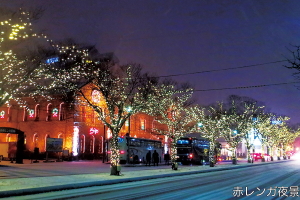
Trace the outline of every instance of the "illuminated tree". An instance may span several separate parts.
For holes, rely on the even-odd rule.
[[[256,126],[259,122],[260,115],[262,112],[262,108],[264,107],[259,107],[254,103],[249,103],[245,102],[244,105],[244,112],[240,114],[237,116],[238,128],[237,128],[241,133],[243,136],[247,150],[247,156],[249,164],[251,161],[251,148],[253,147],[253,143],[255,136],[256,138],[258,133],[256,127]]]
[[[216,162],[216,157],[215,152],[217,140],[220,136],[225,130],[223,124],[223,118],[222,113],[223,114],[222,104],[218,104],[218,107],[210,106],[208,108],[204,109],[197,106],[194,110],[197,117],[196,133],[197,132],[199,132],[201,137],[204,137],[209,140],[210,144],[209,157],[210,167],[214,167],[214,165]]]
[[[6,9],[1,9],[0,22],[0,106],[6,103],[13,98],[20,102],[22,97],[27,88],[33,86],[35,82],[35,74],[39,68],[39,60],[37,56],[24,53],[25,52],[29,52],[23,46],[26,40],[27,43],[31,38],[37,38],[43,36],[40,34],[33,33],[31,21],[38,19],[42,11],[38,9],[33,11],[26,11],[21,9],[16,12],[7,11]]]
[[[299,132],[297,131],[292,131],[290,127],[289,128],[286,122],[289,118],[287,117],[280,117],[281,121],[277,122],[279,124],[274,124],[274,126],[277,126],[277,130],[275,136],[276,136],[277,154],[279,160],[281,156],[282,157],[285,159],[287,158],[286,153],[288,146],[292,144],[299,135]]]
[[[151,98],[153,92],[153,86],[157,84],[156,78],[152,78],[146,73],[143,74],[141,66],[137,64],[129,64],[131,65],[115,66],[117,65],[102,67],[91,81],[90,87],[83,87],[78,90],[77,93],[81,102],[89,106],[97,112],[99,118],[104,124],[107,127],[111,130],[112,136],[110,140],[111,148],[111,175],[118,175],[117,166],[119,163],[119,147],[118,142],[119,132],[128,118],[132,115],[136,113],[145,111],[149,109],[150,102],[153,101]],[[99,95],[99,100],[95,100],[95,96]],[[87,91],[93,91],[93,95]]]
[[[177,150],[176,148],[177,140],[184,136],[185,134],[190,133],[194,126],[195,117],[193,114],[191,105],[192,103],[191,99],[193,90],[186,84],[180,86],[174,82],[167,81],[157,86],[155,96],[152,96],[153,100],[150,104],[152,109],[148,110],[150,114],[156,116],[156,120],[158,123],[166,125],[167,130],[163,130],[155,129],[154,131],[158,132],[158,134],[168,136],[170,143],[170,153],[173,169],[177,170],[177,166],[176,159]]]
[[[109,62],[101,58],[97,50],[92,46],[85,46],[77,43],[70,39],[62,42],[56,43],[49,40],[50,48],[40,48],[38,53],[44,56],[43,62],[41,64],[42,68],[37,76],[39,77],[39,83],[37,86],[37,91],[34,95],[42,95],[50,99],[57,98],[62,99],[67,102],[73,102],[76,95],[76,91],[81,87],[98,75],[103,65],[107,65]]]
[[[270,139],[271,134],[273,126],[270,119],[274,117],[274,114],[270,113],[260,113],[260,114],[256,116],[254,125],[253,135],[251,136],[254,140],[254,137],[258,139],[261,143],[262,148],[262,162],[266,161],[265,160],[264,155],[264,146],[270,149],[272,148],[270,147],[275,145],[274,141]],[[273,157],[271,157],[272,162],[273,161]]]
[[[277,157],[280,158],[280,154],[279,156],[278,152],[281,152],[282,144],[282,139],[283,141],[286,134],[285,130],[286,122],[284,122],[290,119],[287,117],[277,116],[271,113],[270,114],[266,114],[261,116],[259,120],[259,122],[256,126],[257,129],[260,135],[262,135],[258,138],[261,139],[262,143],[267,145],[270,149],[271,161],[273,161],[274,149],[277,149],[277,153]]]
[[[232,152],[232,160],[233,164],[236,164],[237,159],[236,154],[236,150],[239,144],[245,136],[245,135],[249,130],[249,129],[246,122],[247,118],[245,115],[237,110],[239,103],[238,105],[234,99],[232,99],[230,103],[231,103],[229,109],[224,111],[222,115],[222,118],[223,132],[221,132],[221,136],[225,139],[229,146]]]
[[[242,97],[234,95],[231,95],[229,98],[230,102],[227,105],[226,112],[224,112],[224,126],[227,128],[228,132],[223,132],[223,136],[232,149],[233,155],[233,163],[236,164],[236,149],[240,142],[244,139],[246,147],[247,148],[248,162],[250,162],[250,150],[253,145],[253,140],[256,133],[255,126],[258,123],[257,118],[262,111],[263,106],[258,106],[256,101],[250,98],[246,97]]]

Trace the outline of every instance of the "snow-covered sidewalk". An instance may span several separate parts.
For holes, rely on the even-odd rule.
[[[121,172],[121,176],[112,176],[108,173],[110,172],[104,173],[86,174],[42,177],[22,178],[4,179],[0,179],[0,197],[17,195],[37,193],[49,191],[53,191],[57,190],[78,188],[83,187],[100,185],[113,184],[122,182],[135,181],[154,178],[164,177],[169,176],[184,175],[198,173],[204,173],[214,171],[224,170],[232,168],[250,167],[259,164],[265,164],[276,163],[277,161],[272,162],[261,163],[257,162],[253,164],[251,163],[240,163],[236,165],[229,164],[219,164],[214,167],[204,166],[193,166],[183,167],[179,166],[178,170],[172,170],[170,166],[167,168],[141,170],[136,167],[133,167],[132,171]]]

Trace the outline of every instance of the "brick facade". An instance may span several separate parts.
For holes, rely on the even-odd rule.
[[[13,101],[11,101],[9,106],[5,105],[0,108],[0,127],[7,127],[19,129],[25,133],[25,158],[32,156],[35,148],[39,148],[39,151],[42,155],[46,150],[46,138],[63,138],[63,149],[67,150],[71,153],[77,145],[78,156],[82,159],[94,159],[101,158],[104,150],[104,142],[109,136],[109,131],[97,118],[97,114],[89,107],[65,103],[59,100],[54,100],[50,101],[42,98],[35,98],[27,99],[27,103],[25,107],[20,105]],[[130,117],[130,123],[128,122],[124,125],[120,132],[120,136],[124,135],[129,132],[131,136],[145,138],[158,139],[162,140],[164,137],[152,134],[152,129],[159,126],[154,117],[148,115],[144,113],[139,113]],[[17,136],[13,134],[5,133],[0,133],[0,144],[12,142],[16,142]],[[78,132],[78,139],[73,140],[75,132]],[[5,153],[3,157],[7,157]]]

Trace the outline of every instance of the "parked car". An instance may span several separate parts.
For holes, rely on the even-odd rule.
[[[262,159],[262,153],[252,153],[250,154],[253,159],[256,160]],[[264,156],[265,160],[270,160],[271,155],[270,157],[270,155],[265,153]]]
[[[250,153],[252,159],[257,160],[262,158],[261,153]]]

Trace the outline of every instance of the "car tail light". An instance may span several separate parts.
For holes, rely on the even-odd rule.
[[[193,158],[193,154],[189,154],[189,158]]]

